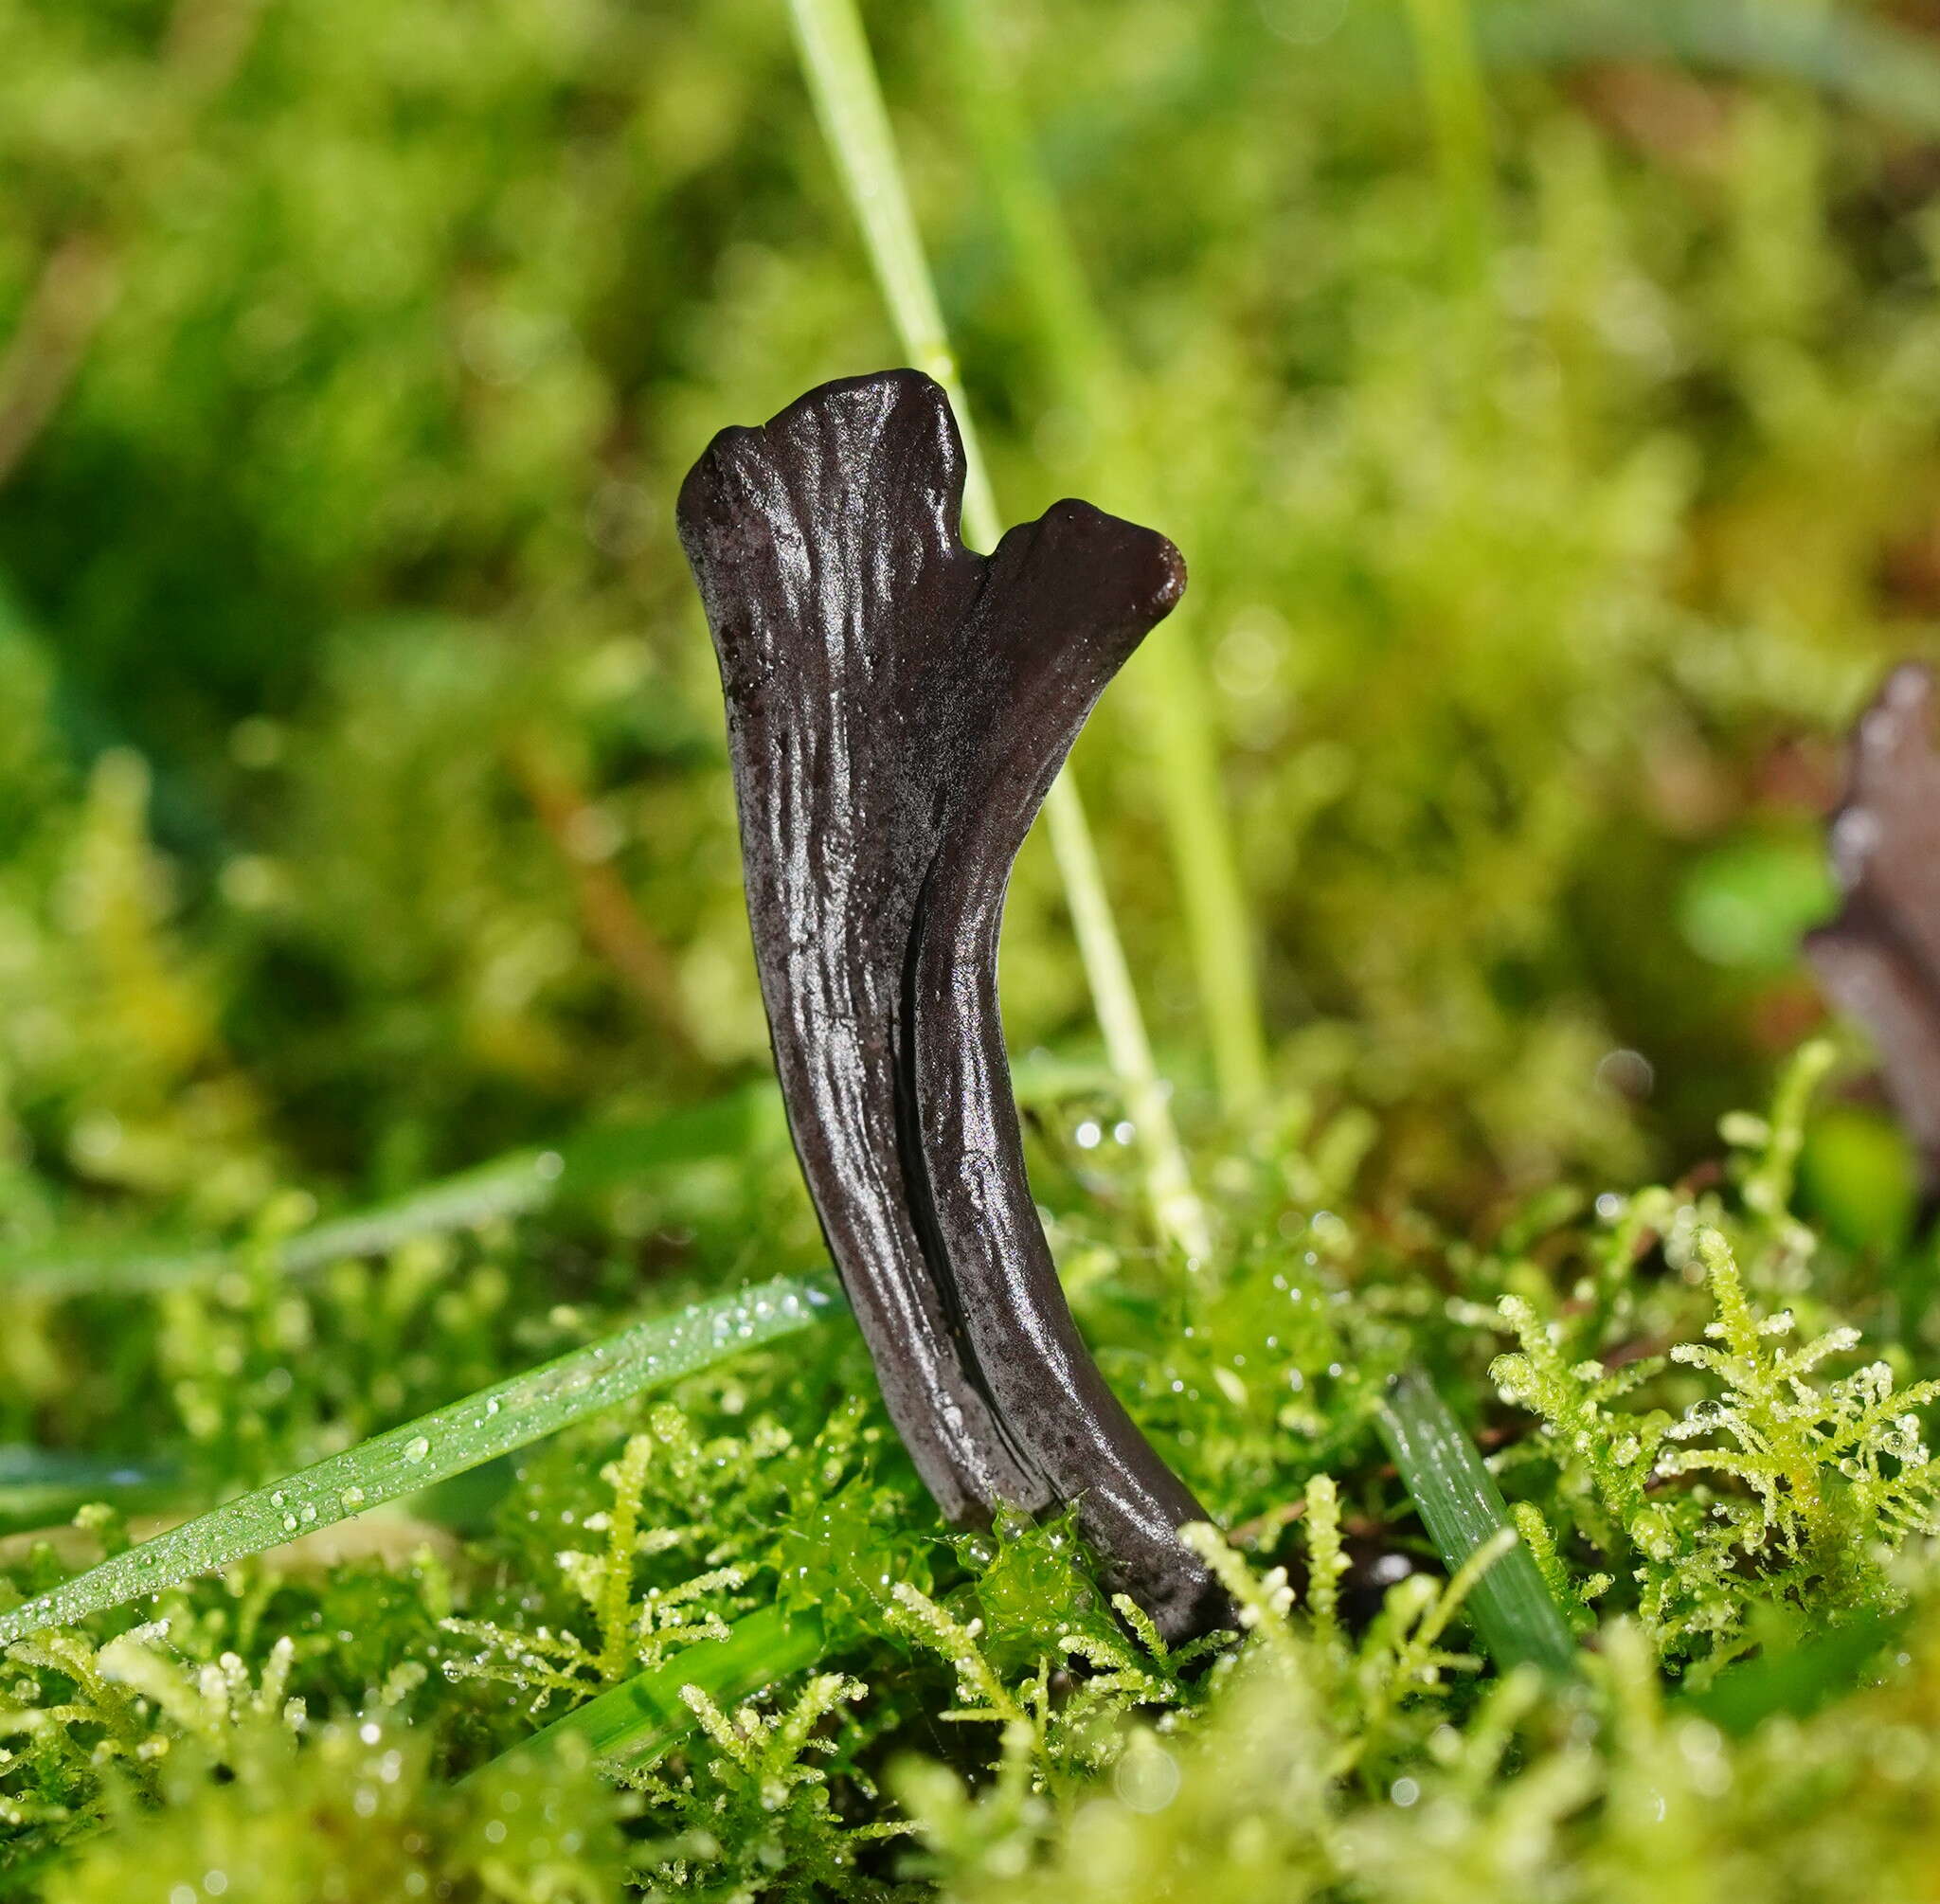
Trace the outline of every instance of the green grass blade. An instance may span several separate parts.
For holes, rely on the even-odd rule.
[[[1728,1666],[1705,1689],[1678,1697],[1674,1710],[1696,1714],[1735,1737],[1747,1737],[1769,1718],[1782,1714],[1802,1719],[1853,1691],[1877,1657],[1899,1642],[1910,1621],[1905,1608],[1882,1613],[1860,1613],[1784,1651],[1769,1649],[1754,1659]]]
[[[728,1708],[785,1675],[813,1666],[821,1655],[825,1635],[814,1613],[792,1614],[769,1606],[734,1622],[726,1639],[697,1643],[667,1663],[624,1680],[500,1755],[500,1761],[571,1735],[585,1743],[597,1761],[613,1767],[635,1766],[651,1759],[695,1728],[695,1715],[681,1696],[684,1687],[696,1685],[719,1706]]]
[[[0,1616],[0,1646],[181,1582],[444,1481],[638,1393],[671,1384],[728,1357],[811,1326],[840,1305],[833,1284],[817,1279],[781,1278],[641,1323],[458,1401],[227,1503],[110,1559],[55,1590]]]
[[[943,386],[955,411],[966,462],[963,519],[969,541],[987,551],[1000,539],[1001,522],[908,196],[874,65],[853,0],[789,0],[801,63],[822,129],[902,345],[911,364]],[[1152,1054],[1107,892],[1103,884],[1078,793],[1068,771],[1059,774],[1045,803],[1051,843],[1073,919],[1075,936],[1106,1049],[1137,1130],[1153,1212],[1161,1232],[1193,1258],[1204,1259],[1211,1248],[1204,1210],[1194,1190]]]
[[[346,1259],[382,1255],[418,1237],[451,1233],[579,1202],[657,1171],[721,1158],[745,1159],[763,1147],[784,1148],[787,1131],[778,1087],[768,1082],[744,1087],[706,1103],[651,1120],[619,1119],[589,1123],[553,1147],[515,1152],[370,1209],[332,1217],[276,1243],[257,1246],[278,1274],[302,1276]],[[236,1264],[239,1248],[153,1234],[50,1253],[44,1249],[0,1258],[0,1292],[61,1300],[105,1294],[137,1295],[209,1282]],[[1071,1096],[1114,1093],[1123,1102],[1121,1081],[1105,1067],[1039,1054],[1021,1055],[1013,1067],[1014,1092],[1021,1105],[1052,1105]]]
[[[638,1179],[642,1173],[722,1156],[744,1156],[767,1134],[779,1144],[785,1129],[777,1088],[771,1084],[745,1088],[661,1118],[592,1123],[554,1147],[518,1151],[369,1209],[333,1217],[275,1243],[260,1245],[277,1272],[294,1275],[314,1272],[343,1259],[383,1255],[416,1238],[480,1228]],[[235,1263],[237,1248],[152,1239],[0,1260],[0,1288],[8,1293],[63,1299],[95,1294],[141,1294],[209,1281]]]
[[[966,464],[963,518],[968,536],[987,552],[1001,535],[1001,523],[917,225],[870,49],[853,0],[790,0],[790,11],[802,66],[827,146],[836,167],[894,328],[911,364],[943,387],[957,415]]]
[[[382,1255],[417,1237],[452,1233],[538,1212],[552,1203],[560,1191],[565,1160],[559,1151],[523,1151],[433,1184],[396,1200],[317,1224],[278,1242],[260,1246],[276,1272],[292,1275],[309,1274],[343,1259]],[[209,1282],[234,1265],[239,1249],[249,1247],[139,1241],[31,1257],[0,1266],[0,1288],[10,1294],[62,1299],[99,1294],[137,1295]]]
[[[1424,1373],[1410,1369],[1395,1378],[1378,1420],[1378,1428],[1450,1578],[1480,1547],[1514,1525],[1501,1496],[1476,1447]],[[1464,1606],[1500,1671],[1528,1662],[1558,1676],[1574,1671],[1576,1648],[1529,1551],[1519,1537],[1475,1584]]]
[[[1158,1228],[1195,1265],[1209,1261],[1212,1251],[1210,1229],[1173,1125],[1164,1087],[1159,1077],[1121,941],[1112,917],[1087,820],[1074,788],[1061,777],[1044,806],[1054,853],[1064,873],[1067,900],[1091,987],[1094,1006],[1129,1115],[1142,1145],[1146,1192]]]
[[[182,1476],[169,1464],[107,1459],[15,1444],[0,1446],[0,1534],[40,1529],[69,1520],[83,1504],[109,1501],[127,1512],[153,1507],[171,1498],[183,1485]]]
[[[1940,64],[1930,38],[1883,17],[1833,8],[1775,6],[1746,0],[1493,0],[1475,15],[1481,52],[1485,61],[1505,66],[1623,59],[1671,58],[1703,68],[1791,81],[1817,87],[1829,98],[1929,135],[1940,133]]]
[[[1445,208],[1450,269],[1456,296],[1465,303],[1484,291],[1493,247],[1494,207],[1488,111],[1466,0],[1408,0],[1407,10],[1412,33],[1420,81],[1431,127]]]
[[[471,1229],[541,1210],[555,1198],[564,1165],[558,1151],[527,1151],[510,1156],[373,1209],[332,1219],[265,1248],[270,1262],[278,1272],[300,1275],[347,1258],[382,1255],[414,1238]],[[0,1287],[11,1294],[62,1298],[102,1293],[141,1294],[209,1281],[234,1263],[234,1248],[135,1244],[33,1257],[0,1267]]]

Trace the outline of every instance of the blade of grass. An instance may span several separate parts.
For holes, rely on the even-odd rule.
[[[590,1124],[554,1148],[523,1150],[423,1187],[391,1202],[325,1221],[293,1235],[258,1245],[277,1272],[299,1276],[349,1258],[383,1255],[415,1238],[479,1228],[636,1179],[644,1172],[720,1156],[745,1155],[767,1130],[780,1144],[784,1129],[777,1088],[764,1084],[662,1118]],[[211,1280],[235,1264],[236,1248],[160,1243],[138,1243],[29,1256],[0,1265],[0,1291],[61,1299],[99,1293],[139,1293]]]
[[[391,1203],[325,1222],[282,1240],[260,1245],[271,1266],[281,1273],[301,1274],[347,1258],[381,1255],[414,1238],[476,1228],[542,1209],[553,1199],[562,1167],[560,1154],[528,1150],[427,1187]],[[233,1264],[238,1250],[219,1246],[153,1247],[123,1244],[29,1259],[0,1267],[0,1285],[9,1295],[64,1298],[101,1293],[139,1294],[211,1281]]]
[[[1586,0],[1586,4],[1557,4],[1557,0],[1492,0],[1475,14],[1481,55],[1491,64],[1562,63],[1598,60],[1668,58],[1713,69],[1796,81],[1818,87],[1829,97],[1931,136],[1940,133],[1940,62],[1930,40],[1893,20],[1841,9],[1769,6],[1755,0]]]
[[[1562,67],[1610,61],[1662,60],[1732,76],[1777,79],[1815,87],[1830,100],[1929,136],[1940,134],[1940,62],[1930,39],[1889,18],[1841,8],[1769,5],[1764,0],[1470,0],[1475,57],[1484,70]],[[1329,45],[1331,78],[1377,89],[1420,81],[1419,39],[1411,26],[1380,8],[1351,8]],[[1186,97],[1211,84],[1244,85],[1251,75],[1243,67],[1185,74]],[[1086,155],[1093,166],[1109,163],[1112,148],[1132,138],[1129,117],[1109,137],[1091,140]],[[1410,41],[1416,49],[1413,74],[1408,73]]]
[[[1507,1531],[1516,1540],[1473,1585],[1466,1601],[1467,1612],[1500,1671],[1528,1662],[1558,1676],[1573,1673],[1576,1649],[1529,1551],[1515,1530],[1500,1493],[1473,1444],[1424,1372],[1410,1369],[1393,1380],[1376,1425],[1448,1575],[1453,1579],[1479,1550]]]
[[[1085,418],[1095,450],[1086,460],[1087,476],[1116,506],[1149,520],[1159,513],[1149,458],[1132,425],[1140,410],[1136,383],[1111,335],[1004,74],[991,9],[979,0],[942,0],[941,12],[953,39],[962,104],[1021,291],[1061,405]],[[1218,769],[1218,744],[1198,654],[1191,635],[1189,601],[1142,649],[1127,675],[1158,767],[1158,781],[1221,1100],[1230,1114],[1249,1111],[1266,1094],[1266,1066],[1252,930]]]
[[[1407,0],[1422,90],[1428,107],[1446,219],[1450,271],[1458,291],[1472,297],[1484,286],[1493,246],[1494,212],[1487,105],[1467,0]]]
[[[684,1650],[675,1659],[612,1687],[468,1775],[474,1779],[490,1767],[572,1735],[586,1745],[597,1762],[614,1768],[637,1766],[655,1757],[695,1728],[695,1714],[681,1696],[685,1686],[698,1686],[717,1706],[729,1707],[786,1675],[814,1666],[825,1644],[821,1622],[812,1613],[791,1614],[768,1606],[734,1621],[726,1639],[701,1642]]]
[[[0,1646],[182,1582],[449,1479],[637,1394],[672,1384],[728,1357],[808,1328],[841,1306],[834,1284],[819,1279],[781,1278],[643,1322],[452,1404],[227,1503],[121,1554],[0,1617]]]
[[[1802,1719],[1853,1691],[1877,1657],[1899,1642],[1910,1621],[1907,1608],[1881,1613],[1863,1613],[1784,1650],[1769,1646],[1759,1657],[1728,1666],[1706,1688],[1679,1697],[1675,1709],[1703,1717],[1734,1737],[1747,1737],[1768,1719],[1781,1714]]]
[[[0,1534],[45,1528],[69,1519],[82,1505],[109,1501],[124,1511],[153,1507],[169,1499],[182,1484],[182,1477],[168,1464],[108,1459],[16,1444],[0,1446]]]
[[[789,0],[801,63],[818,117],[899,338],[911,364],[944,388],[957,418],[967,464],[963,515],[968,539],[987,552],[1001,536],[1001,522],[910,204],[872,60],[853,0]],[[1210,1236],[1157,1070],[1078,793],[1068,771],[1054,782],[1045,806],[1051,845],[1071,910],[1075,936],[1109,1058],[1138,1134],[1153,1213],[1160,1232],[1196,1261],[1210,1255]]]
[[[1067,898],[1091,982],[1094,1005],[1143,1153],[1147,1194],[1159,1232],[1178,1246],[1195,1267],[1209,1261],[1212,1246],[1204,1209],[1194,1188],[1171,1120],[1165,1087],[1158,1076],[1123,948],[1114,925],[1085,812],[1073,792],[1069,800],[1048,799],[1045,808],[1054,853],[1065,871]]]
[[[345,1259],[382,1255],[416,1238],[463,1230],[575,1202],[641,1179],[648,1173],[720,1158],[746,1159],[766,1145],[782,1155],[787,1133],[778,1087],[766,1081],[660,1118],[591,1123],[550,1148],[519,1151],[424,1187],[389,1203],[326,1220],[285,1239],[254,1245],[215,1246],[159,1236],[0,1259],[0,1293],[63,1300],[100,1294],[140,1294],[212,1281],[236,1265],[239,1248],[256,1248],[279,1275],[311,1274]],[[1072,1097],[1121,1094],[1116,1078],[1101,1066],[1039,1054],[1022,1055],[1014,1066],[1013,1087],[1020,1105],[1053,1105]]]

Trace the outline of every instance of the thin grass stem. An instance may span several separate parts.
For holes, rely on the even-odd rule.
[[[555,1147],[514,1152],[365,1210],[330,1217],[291,1235],[213,1244],[159,1234],[0,1256],[0,1295],[61,1301],[94,1295],[137,1295],[212,1283],[245,1261],[260,1271],[296,1278],[347,1260],[383,1256],[414,1239],[480,1230],[563,1205],[571,1206],[676,1168],[722,1159],[746,1159],[766,1148],[785,1146],[786,1129],[779,1091],[768,1082],[738,1088],[707,1102],[656,1117],[598,1120],[563,1138]],[[1014,1068],[1014,1091],[1021,1105],[1053,1105],[1069,1097],[1122,1092],[1119,1078],[1101,1064],[1037,1054],[1020,1058]]]
[[[800,60],[821,126],[859,225],[886,303],[909,361],[945,389],[958,421],[967,465],[963,517],[970,542],[987,551],[1000,539],[1001,522],[917,227],[871,56],[853,0],[789,0]],[[1051,842],[1106,1051],[1137,1129],[1153,1214],[1161,1234],[1194,1259],[1209,1254],[1208,1230],[1159,1079],[1079,796],[1068,771],[1060,775],[1045,803]]]
[[[1467,0],[1407,0],[1407,8],[1434,144],[1447,226],[1450,270],[1458,291],[1474,297],[1485,287],[1495,240],[1491,147],[1486,97]]]
[[[1497,239],[1492,148],[1487,98],[1469,0],[1406,0],[1418,75],[1434,149],[1444,227],[1447,342],[1443,357],[1450,414],[1479,441],[1489,434],[1496,415],[1493,401],[1499,348],[1498,307],[1493,279]]]
[[[238,1246],[141,1243],[84,1248],[0,1264],[0,1290],[14,1298],[29,1296],[57,1300],[98,1294],[135,1295],[208,1283],[229,1269],[252,1247],[277,1274],[301,1275],[347,1259],[383,1255],[415,1238],[477,1229],[536,1212],[550,1203],[558,1188],[562,1161],[558,1152],[526,1151],[505,1157],[369,1210],[335,1217],[280,1240]]]

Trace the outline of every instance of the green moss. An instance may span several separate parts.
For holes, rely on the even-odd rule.
[[[1034,1189],[1081,1320],[1118,1391],[1206,1505],[1248,1625],[1233,1647],[1178,1657],[1107,1592],[1069,1525],[943,1528],[889,1428],[854,1331],[835,1316],[421,1496],[29,1636],[0,1667],[0,1895],[35,1898],[734,1898],[1574,1900],[1924,1897],[1935,1859],[1934,1241],[1854,1033],[1817,1025],[1792,939],[1824,899],[1817,839],[1839,731],[1891,656],[1932,649],[1940,347],[1928,181],[1931,41],[1857,3],[1803,32],[1748,8],[1636,7],[1613,65],[1607,8],[1061,0],[995,8],[977,86],[941,11],[866,10],[1002,509],[1022,517],[1069,490],[1154,520],[1188,550],[1191,604],[1108,700],[1077,760],[1106,884],[1215,1247],[1189,1271],[1151,1230],[1132,1120],[1105,1072],[1052,864],[1033,842],[1014,883],[1003,969]],[[780,0],[644,10],[627,0],[278,0],[260,9],[76,0],[0,23],[0,444],[25,387],[52,401],[0,499],[0,1608],[18,1608],[129,1544],[656,1314],[823,1262],[775,1098],[744,914],[711,661],[673,537],[668,499],[708,435],[895,353],[791,60]],[[1489,1466],[1574,1656],[1554,1683],[1500,1670],[1472,1565],[1456,1582],[1377,1429],[1391,1377],[1418,1366]],[[27,318],[46,264],[109,248],[119,294],[66,376]],[[1229,882],[1167,843],[1182,799],[1236,849],[1245,918],[1207,939]],[[175,101],[204,18],[254,27],[228,80],[183,118]],[[1208,734],[1174,704],[1200,677]]]

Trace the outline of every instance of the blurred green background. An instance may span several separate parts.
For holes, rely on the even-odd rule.
[[[1007,517],[1075,491],[1165,529],[1189,557],[1190,597],[1109,698],[1076,758],[1136,978],[1190,1142],[1221,1135],[1204,999],[1226,984],[1184,925],[1160,771],[1180,679],[1202,686],[1246,904],[1236,971],[1256,966],[1274,1107],[1359,1103],[1380,1118],[1364,1193],[1476,1213],[1560,1173],[1683,1168],[1821,1012],[1794,942],[1830,906],[1818,845],[1844,725],[1893,656],[1933,653],[1940,595],[1940,8],[1409,0],[920,0],[864,10]],[[765,1071],[710,649],[671,524],[678,480],[715,428],[763,419],[813,384],[900,359],[772,0],[0,0],[0,1241],[29,1252],[81,1210],[180,1226],[237,1223],[292,1182],[336,1198],[382,1195],[606,1114],[703,1103]],[[1015,1047],[1086,1058],[1097,1042],[1053,869],[1034,840],[1013,891],[1004,981]]]

